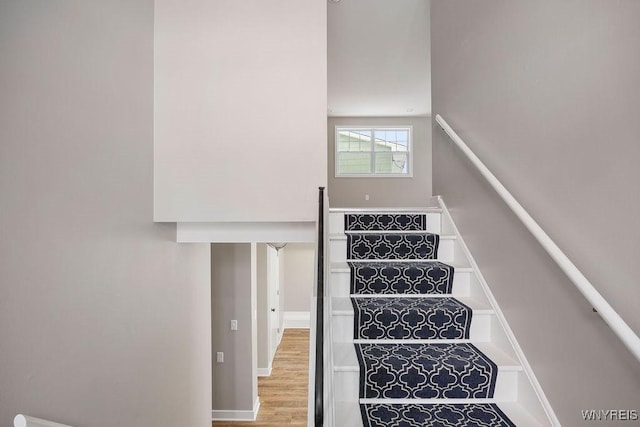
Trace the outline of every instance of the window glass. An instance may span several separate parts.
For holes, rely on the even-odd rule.
[[[411,170],[410,166],[411,154],[411,127],[378,127],[374,128],[358,127],[336,127],[336,176],[410,176]]]

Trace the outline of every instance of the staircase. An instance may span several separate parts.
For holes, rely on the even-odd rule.
[[[502,315],[441,200],[438,207],[417,209],[368,210],[331,209],[329,215],[329,252],[330,266],[328,311],[331,315],[330,393],[334,396],[329,405],[333,414],[325,425],[374,427],[379,426],[556,426],[555,418]]]

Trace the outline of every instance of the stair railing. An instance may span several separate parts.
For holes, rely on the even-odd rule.
[[[317,250],[316,293],[315,291],[316,301],[315,356],[315,365],[314,402],[315,414],[314,418],[316,427],[322,426],[324,421],[324,368],[324,362],[323,357],[324,345],[323,341],[324,337],[324,273],[325,269],[324,262],[324,243],[325,239],[324,226],[325,209],[324,208],[324,193],[325,187],[319,187],[318,211]]]
[[[637,359],[640,361],[640,339],[628,325],[580,271],[569,259],[492,173],[463,141],[440,115],[436,115],[436,121],[449,137],[467,157],[498,194],[562,270],[607,324]]]
[[[54,422],[38,418],[22,415],[24,414],[17,414],[14,419],[14,427],[72,427],[67,425]]]

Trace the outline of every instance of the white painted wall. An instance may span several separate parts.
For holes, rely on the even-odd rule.
[[[147,427],[210,426],[211,376],[209,244],[175,244],[176,226],[153,223],[153,0],[114,0],[98,2],[20,0],[0,2],[0,237],[0,426],[10,426],[15,415],[23,413],[73,426],[115,427],[130,426]]]
[[[155,125],[154,129],[155,179],[154,213],[156,221],[314,221],[316,214],[317,187],[326,185],[326,0],[275,0],[266,2],[261,0],[155,0]]]

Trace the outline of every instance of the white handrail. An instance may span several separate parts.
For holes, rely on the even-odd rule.
[[[18,414],[14,419],[14,427],[72,427],[70,426],[50,421],[28,416]]]
[[[551,239],[527,212],[454,131],[440,115],[436,115],[436,121],[452,140],[471,161],[499,195],[569,278],[587,300],[636,358],[640,361],[640,339],[628,325],[593,286],[588,280]]]

